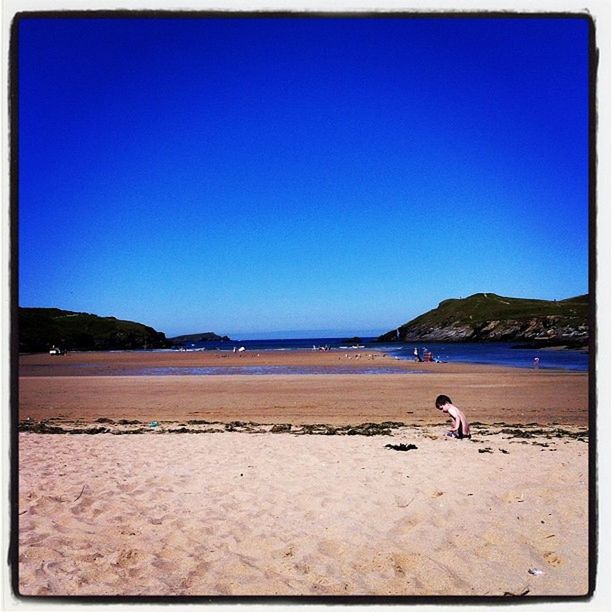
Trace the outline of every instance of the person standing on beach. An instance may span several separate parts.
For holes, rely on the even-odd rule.
[[[445,395],[439,395],[435,401],[436,408],[450,415],[453,420],[453,424],[447,435],[448,437],[461,439],[466,438],[471,438],[469,422],[462,411],[454,405],[449,397]]]

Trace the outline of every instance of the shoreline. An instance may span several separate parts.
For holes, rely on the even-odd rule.
[[[447,394],[467,413],[469,421],[492,422],[587,425],[588,421],[588,372],[531,370],[500,366],[448,363],[421,363],[398,360],[363,350],[349,358],[344,353],[309,351],[219,355],[202,353],[91,353],[78,356],[58,357],[43,354],[20,360],[19,395],[19,420],[43,421],[53,418],[93,423],[98,419],[184,422],[198,419],[206,421],[309,424],[351,425],[369,422],[397,421],[413,425],[446,421],[433,405],[437,394]],[[315,367],[330,374],[291,374],[131,375],[136,368],[184,368],[212,367],[220,364],[227,368],[280,366],[302,368]],[[341,374],[342,368],[363,373]],[[379,373],[366,373],[377,369]]]
[[[534,371],[533,366],[524,366],[455,361],[449,362],[420,362],[401,358],[379,350],[361,349],[334,349],[327,351],[315,351],[308,349],[266,349],[235,353],[228,351],[181,351],[171,350],[149,351],[94,351],[74,352],[64,356],[54,356],[44,353],[19,354],[18,364],[20,377],[43,376],[80,376],[143,375],[136,370],[150,368],[221,368],[225,369],[267,367],[318,367],[322,369],[392,369],[398,372],[426,372],[467,373],[476,369],[481,372],[495,373],[499,372]],[[548,373],[569,373],[588,374],[588,370],[580,370],[542,367],[536,371]]]

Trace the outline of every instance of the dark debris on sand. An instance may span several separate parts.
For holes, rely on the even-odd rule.
[[[26,432],[49,434],[90,434],[109,433],[112,431],[107,427],[81,427],[67,428],[55,425],[52,425],[45,421],[37,422],[27,421],[19,424],[19,431]]]
[[[403,422],[386,421],[381,423],[372,423],[370,422],[352,426],[333,426],[325,424],[310,424],[302,425],[300,429],[290,430],[297,435],[362,435],[366,436],[381,435],[391,435],[391,430],[396,429],[405,425]]]
[[[501,428],[500,433],[507,435],[511,438],[520,438],[527,439],[540,436],[548,439],[557,438],[572,438],[581,441],[586,442],[589,434],[588,429],[572,431],[556,427],[551,429],[535,428]]]
[[[226,422],[195,419],[184,422],[170,421],[160,422],[158,427],[146,427],[142,421],[125,419],[114,420],[106,417],[99,417],[92,423],[83,423],[79,420],[67,423],[62,418],[52,418],[36,421],[29,418],[20,422],[18,426],[18,431],[45,434],[90,434],[107,433],[115,435],[131,434],[190,433],[212,433],[235,432],[257,434],[271,433],[276,434],[311,435],[392,436],[394,430],[407,426],[405,422],[387,421],[379,423],[368,422],[355,425],[334,425],[322,423],[293,425],[289,423],[266,424],[239,420]],[[565,438],[588,442],[589,429],[579,428],[572,430],[555,427],[547,428],[518,425],[512,427],[505,424],[500,430],[475,421],[472,425],[480,438],[502,434],[507,437],[510,443],[534,444],[547,448],[547,443],[540,440],[543,438],[548,440]],[[491,452],[487,447],[478,451],[482,453]],[[483,444],[484,440],[475,440],[471,441]],[[418,426],[411,424],[411,429]],[[425,437],[431,437],[425,432]]]
[[[415,450],[419,448],[416,445],[412,444],[405,444],[401,443],[396,445],[390,444],[386,444],[385,447],[386,448],[398,451],[404,451]]]
[[[60,423],[49,423],[50,419],[37,422],[29,419],[19,422],[18,431],[25,432],[52,434],[86,434],[109,433],[116,435],[128,434],[163,433],[183,434],[188,433],[220,433],[225,432],[258,433],[290,433],[296,435],[362,435],[366,436],[383,435],[392,435],[392,430],[405,426],[403,422],[388,421],[381,423],[363,423],[358,425],[335,426],[327,424],[305,424],[294,426],[288,423],[274,424],[264,424],[248,421],[213,422],[204,420],[190,420],[186,423],[160,422],[161,427],[143,427],[142,421],[122,419],[117,421],[100,416],[94,423],[109,426],[88,426],[77,422],[70,426]],[[128,427],[135,424],[140,427]]]

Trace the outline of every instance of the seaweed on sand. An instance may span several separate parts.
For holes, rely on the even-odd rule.
[[[386,444],[385,447],[386,448],[398,451],[406,451],[418,449],[417,445],[411,444],[405,444],[402,443],[398,444]]]
[[[388,421],[380,423],[363,423],[358,425],[334,426],[327,424],[303,424],[300,429],[295,430],[293,433],[300,435],[363,435],[367,436],[380,435],[391,435],[391,429],[397,428],[405,425],[401,422],[396,422]]]
[[[392,430],[405,426],[404,422],[388,421],[380,423],[369,422],[356,425],[349,425],[337,426],[322,423],[304,424],[296,428],[289,423],[270,424],[266,425],[249,421],[232,421],[224,423],[218,421],[190,420],[186,423],[164,422],[166,426],[163,431],[167,433],[219,433],[225,431],[230,432],[253,433],[292,433],[298,435],[362,435],[366,436],[383,435],[391,436]],[[94,422],[97,424],[108,424],[108,427],[98,425],[90,426],[77,421],[71,426],[51,424],[48,419],[38,422],[29,419],[19,422],[19,431],[37,433],[64,434],[86,434],[109,433],[116,435],[131,434],[158,433],[163,430],[141,427],[129,428],[120,426],[131,425],[143,425],[141,421],[122,419],[116,422],[102,416]],[[217,425],[217,427],[200,427],[203,425]]]
[[[54,425],[50,425],[45,421],[38,422],[29,420],[20,422],[18,426],[18,430],[24,432],[40,433],[51,434],[61,434],[67,432],[64,428]]]
[[[501,429],[500,433],[508,435],[512,438],[533,438],[537,436],[541,436],[551,440],[552,437],[559,438],[567,437],[586,442],[586,438],[588,438],[589,433],[587,429],[582,430],[572,431],[556,427],[551,429],[535,428],[530,429],[506,428]]]

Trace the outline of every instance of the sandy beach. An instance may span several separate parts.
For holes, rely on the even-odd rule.
[[[468,412],[470,420],[484,422],[588,425],[588,375],[584,372],[536,370],[465,364],[419,363],[396,360],[370,351],[342,352],[297,351],[239,355],[210,351],[189,353],[171,352],[75,353],[65,357],[29,355],[20,357],[19,411],[21,419],[94,422],[98,418],[180,422],[197,419],[217,421],[246,420],[265,423],[312,423],[355,424],[365,422],[400,421],[409,424],[440,423],[440,414],[433,408],[434,397],[444,392]],[[189,375],[192,368],[222,367],[226,370],[250,367],[320,368],[333,374],[263,374]],[[184,375],[136,375],[154,368],[185,372]],[[343,370],[385,371],[379,374],[341,374]]]
[[[151,596],[140,605],[463,605],[490,606],[487,596],[539,606],[544,595],[563,608],[606,600],[609,434],[599,417],[608,418],[609,377],[609,233],[607,208],[609,20],[608,2],[547,2],[544,7],[478,9],[473,1],[405,10],[403,4],[256,7],[173,3],[161,11],[142,2],[95,8],[80,2],[67,14],[51,3],[6,2],[7,103],[6,296],[4,314],[11,450],[9,572],[13,591],[3,600],[14,607],[127,604],[116,596]],[[442,596],[434,602],[406,598]]]
[[[402,363],[364,350],[359,360],[333,351],[234,356],[215,353],[124,353],[74,354],[64,359],[34,354],[20,357],[19,512],[19,585],[23,595],[582,595],[588,587],[588,374],[467,365]],[[138,372],[150,367],[175,368],[211,367],[220,361],[226,367],[279,366],[328,368],[333,374],[144,375]],[[437,393],[448,393],[474,424],[472,440],[446,440],[447,422],[432,406]],[[351,361],[350,368],[383,368],[385,373],[337,373]],[[35,433],[42,420],[48,431],[107,432],[89,435]]]

